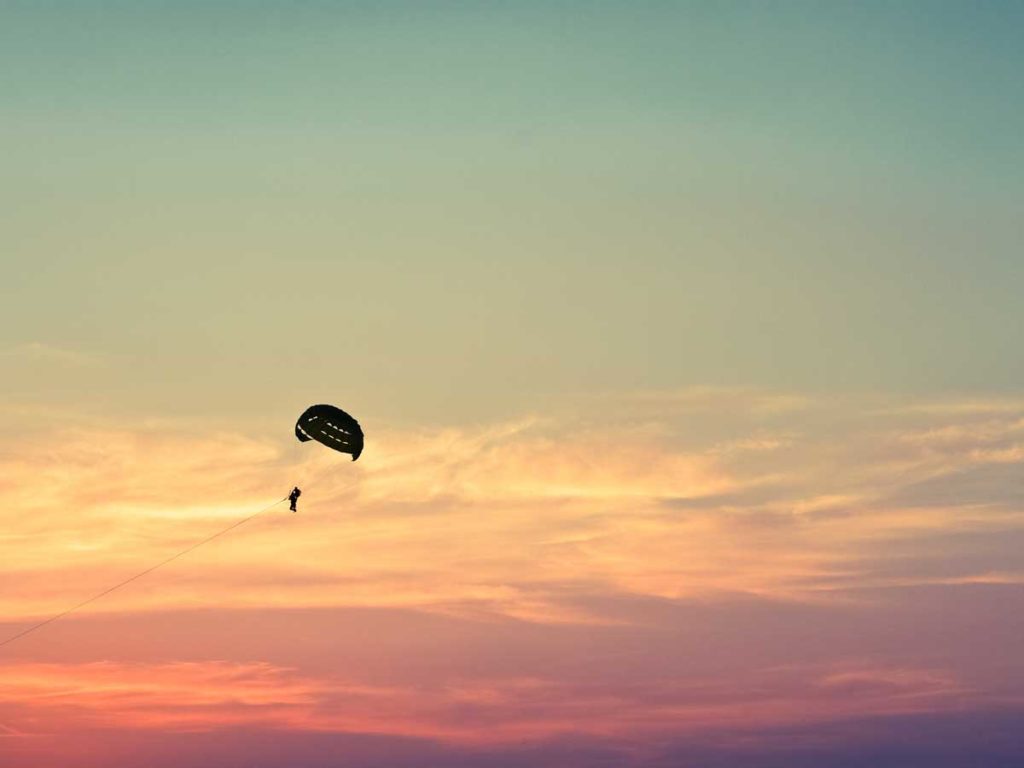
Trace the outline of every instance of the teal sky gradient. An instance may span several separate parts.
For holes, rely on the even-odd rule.
[[[5,147],[0,180],[0,243],[5,300],[0,311],[5,389],[11,397],[118,411],[197,415],[268,411],[276,418],[320,397],[399,422],[451,422],[507,416],[552,396],[712,385],[794,391],[995,392],[1019,391],[1024,177],[1024,54],[1019,43],[1024,7],[1015,3],[4,3],[0,8],[0,139]]]
[[[683,766],[822,768],[1004,768],[1024,765],[1024,354],[1024,143],[1024,2],[688,2],[245,2],[0,0],[0,552],[0,764],[5,768],[363,767],[580,768]],[[344,406],[367,430],[360,461],[293,437],[294,418],[317,401]],[[298,515],[270,503],[301,487]]]

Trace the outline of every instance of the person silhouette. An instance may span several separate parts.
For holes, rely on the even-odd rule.
[[[290,503],[290,510],[295,513],[297,510],[296,506],[298,498],[300,497],[302,492],[298,487],[294,487],[293,489],[287,497]]]

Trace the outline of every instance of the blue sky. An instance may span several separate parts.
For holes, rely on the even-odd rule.
[[[9,346],[36,343],[110,356],[108,409],[141,398],[168,401],[164,381],[193,408],[243,386],[264,403],[294,376],[345,377],[370,406],[397,410],[405,418],[480,418],[503,406],[532,407],[532,398],[595,391],[718,385],[804,390],[1007,391],[1020,381],[1020,218],[1024,116],[1017,4],[609,3],[14,4],[3,10],[4,182],[6,281],[13,291],[4,308],[3,341]],[[23,391],[49,387],[50,372],[21,373]],[[211,381],[183,371],[200,365],[217,372]],[[132,392],[115,387],[129,372]]]

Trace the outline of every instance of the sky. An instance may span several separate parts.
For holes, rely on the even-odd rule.
[[[262,509],[250,523],[71,615],[0,649],[0,763],[11,768],[275,768],[550,767],[795,768],[1000,766],[1023,762],[1024,510],[1024,364],[1019,353],[1024,281],[1024,97],[1023,6],[1010,2],[97,2],[0,2],[0,642]],[[367,430],[360,461],[293,439],[294,418],[318,401],[349,409]],[[273,503],[297,483],[305,489],[296,515]]]

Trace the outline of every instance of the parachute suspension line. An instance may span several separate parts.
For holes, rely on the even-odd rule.
[[[328,464],[319,471],[311,473],[307,470],[300,479],[300,489],[304,489],[310,487],[316,487],[320,482],[328,473],[337,471],[335,466]]]
[[[250,521],[287,500],[287,496],[249,516],[236,522],[212,535],[196,543],[155,565],[132,576],[83,601],[72,607],[50,617],[0,642],[1,648],[39,629],[71,614],[125,586],[180,558],[189,553]]]

